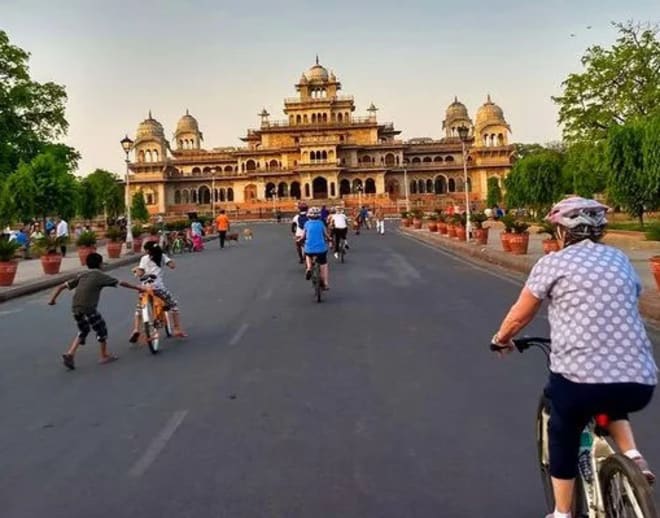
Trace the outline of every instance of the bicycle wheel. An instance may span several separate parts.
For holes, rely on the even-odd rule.
[[[550,415],[550,401],[547,396],[542,395],[539,402],[536,419],[536,429],[537,451],[539,466],[546,504],[548,512],[552,512],[555,507],[554,497],[549,464],[550,454],[549,456],[548,437],[547,431]],[[587,500],[582,479],[579,475],[575,480],[575,484],[571,514],[575,518],[588,518],[588,511]]]
[[[170,313],[169,311],[164,311],[163,314],[163,326],[165,330],[167,337],[171,337],[172,335],[172,325]]]
[[[146,338],[149,349],[152,354],[157,354],[159,349],[159,337],[153,321],[152,315],[151,304],[149,303],[143,307],[142,314],[145,338]]]
[[[315,262],[312,273],[312,280],[315,291],[315,295],[318,303],[322,302],[321,301],[321,288],[320,269],[319,264]]]
[[[653,499],[651,489],[645,477],[634,462],[622,454],[614,454],[607,458],[600,467],[599,474],[605,512],[607,517],[657,518],[657,513]]]

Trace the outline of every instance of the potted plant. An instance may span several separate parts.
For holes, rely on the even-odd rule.
[[[0,286],[8,286],[12,285],[16,274],[18,262],[15,259],[15,255],[20,246],[16,241],[10,241],[6,239],[0,239]]]
[[[556,227],[548,221],[543,221],[540,223],[540,227],[537,233],[540,234],[546,234],[550,236],[548,239],[544,239],[542,242],[544,253],[547,254],[561,250],[560,249],[559,242],[557,238],[556,231]]]
[[[144,230],[142,224],[136,224],[131,227],[131,231],[133,239],[133,245],[132,243],[134,253],[139,253],[142,251],[142,247],[143,241],[142,237]]]
[[[657,256],[653,256],[649,259],[650,263],[650,267],[655,279],[656,285],[659,291],[660,289],[660,255],[655,255]]]
[[[438,228],[438,232],[443,235],[447,235],[447,216],[441,212],[439,212],[438,215],[438,222],[437,224]]]
[[[513,225],[515,221],[514,217],[510,214],[506,214],[501,218],[504,228],[500,235],[502,247],[505,252],[511,252],[511,248],[509,245],[509,239],[512,234],[513,230]]]
[[[97,237],[95,232],[86,230],[81,233],[76,240],[77,250],[80,261],[82,266],[86,265],[87,256],[93,252],[96,252]]]
[[[64,245],[67,241],[67,237],[57,237],[53,234],[49,234],[35,240],[35,248],[40,255],[40,259],[44,273],[50,275],[59,273],[61,267],[62,257],[59,252],[60,247]]]
[[[456,215],[452,215],[447,217],[447,236],[450,238],[456,238],[456,228],[457,224],[456,219]]]
[[[511,253],[517,255],[523,255],[527,254],[529,243],[529,231],[528,233],[529,224],[521,221],[515,221],[512,228],[513,232],[509,238],[509,245],[511,249]]]
[[[437,232],[438,228],[438,218],[437,214],[431,214],[428,218],[429,221],[427,225],[430,232]]]
[[[423,211],[419,209],[417,209],[413,211],[413,219],[412,223],[414,229],[418,229],[418,230],[422,228],[423,219]]]
[[[407,211],[402,211],[401,214],[401,222],[404,227],[410,227],[411,223],[411,220]]]
[[[467,222],[465,214],[459,214],[454,216],[455,222],[455,228],[456,238],[461,241],[466,241],[467,237],[466,224]]]
[[[106,236],[108,240],[107,247],[108,258],[115,259],[120,257],[123,244],[123,240],[125,239],[125,235],[123,231],[117,226],[110,226],[106,232]]]
[[[487,245],[489,233],[489,228],[482,225],[488,218],[485,213],[481,212],[477,212],[472,215],[471,219],[474,223],[474,228],[473,233],[475,242],[482,245]]]

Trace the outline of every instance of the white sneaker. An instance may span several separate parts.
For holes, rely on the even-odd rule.
[[[339,254],[340,253],[336,252],[335,251],[334,256],[336,259],[339,259]]]

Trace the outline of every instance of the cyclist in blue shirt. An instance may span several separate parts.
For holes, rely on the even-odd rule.
[[[306,258],[306,272],[305,276],[308,281],[311,277],[312,263],[312,259],[314,256],[320,265],[321,281],[322,287],[325,291],[329,289],[327,255],[329,237],[324,222],[320,219],[321,215],[321,210],[317,207],[311,207],[307,213],[308,220],[304,226],[303,234],[301,238],[304,242],[304,250]]]

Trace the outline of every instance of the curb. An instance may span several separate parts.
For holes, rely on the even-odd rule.
[[[517,256],[483,247],[473,245],[437,235],[432,234],[427,231],[417,231],[399,227],[399,232],[412,238],[464,256],[466,255],[476,260],[492,264],[524,274],[529,274],[537,260],[530,256]],[[660,294],[645,289],[639,299],[639,309],[642,316],[652,325],[660,328]]]
[[[72,270],[41,278],[33,281],[29,281],[21,286],[9,287],[6,291],[0,292],[0,303],[13,299],[28,295],[54,287],[75,277],[83,271],[87,271],[85,267],[81,266]],[[104,263],[103,270],[108,271],[139,261],[141,254],[136,254],[119,258],[110,263]]]

